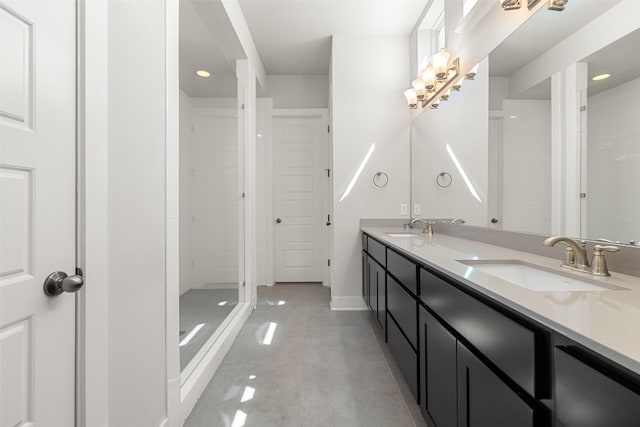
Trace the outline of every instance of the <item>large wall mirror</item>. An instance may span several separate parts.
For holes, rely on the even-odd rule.
[[[634,245],[640,240],[640,228],[634,220],[640,217],[640,187],[635,184],[640,179],[640,57],[634,53],[640,43],[640,21],[626,10],[624,0],[572,1],[562,13],[540,9],[481,62],[475,81],[465,81],[464,88],[436,111],[426,111],[412,122],[412,200],[414,217],[464,218],[468,224],[505,230],[545,234],[564,234],[593,240],[598,239]],[[451,180],[437,180],[443,175]]]

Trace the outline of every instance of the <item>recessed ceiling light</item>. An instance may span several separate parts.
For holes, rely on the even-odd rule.
[[[199,70],[195,72],[197,73],[196,74],[201,77],[205,78],[210,77],[210,73],[208,71],[204,70]]]
[[[610,74],[604,73],[606,74],[603,74],[597,75],[592,78],[593,81],[598,81],[606,79],[610,77]]]

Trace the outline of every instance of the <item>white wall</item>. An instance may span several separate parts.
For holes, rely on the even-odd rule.
[[[328,102],[329,84],[327,75],[267,75],[268,97],[273,99],[273,108],[328,108]]]
[[[638,115],[638,105],[640,97],[640,79],[636,79],[588,98],[587,189],[587,237],[592,238],[603,237],[618,241],[640,240],[640,230],[638,226],[638,215],[640,211],[640,186],[637,185],[640,171],[640,121]]]
[[[503,186],[502,229],[547,234],[551,232],[551,112],[550,100],[507,100],[503,102],[504,119],[503,124]]]
[[[109,426],[159,426],[167,414],[166,328],[165,303],[166,286],[165,275],[165,154],[166,87],[165,38],[165,1],[129,2],[109,2],[108,41],[109,45],[108,80],[108,209],[108,302],[108,383]],[[155,70],[149,74],[137,70]]]
[[[273,168],[273,158],[271,132],[273,100],[269,98],[257,99],[256,126],[256,205],[257,218],[256,225],[257,275],[256,279],[259,286],[274,284],[273,247],[273,178],[272,174]]]
[[[488,158],[488,80],[487,59],[481,62],[476,80],[465,81],[460,92],[453,92],[449,100],[441,103],[438,109],[425,112],[412,122],[412,150],[411,157],[413,205],[420,204],[422,214],[413,216],[428,218],[462,218],[470,224],[484,226],[487,220]],[[473,196],[447,150],[448,144],[470,180],[480,199]],[[436,184],[437,175],[442,172],[448,172],[452,178],[450,187],[442,188]]]
[[[333,190],[334,218],[332,229],[334,242],[332,290],[332,308],[362,308],[364,304],[361,297],[361,241],[359,237],[359,219],[364,218],[395,218],[400,216],[400,204],[408,204],[410,196],[409,151],[409,125],[410,115],[403,96],[410,65],[409,48],[409,37],[388,37],[384,38],[333,36],[332,75]],[[368,151],[375,143],[375,150],[348,196],[340,200]],[[389,175],[389,184],[385,189],[376,188],[371,181],[376,171],[383,171]]]
[[[239,184],[239,157],[237,113],[234,98],[191,98],[181,93],[180,153],[180,209],[181,213],[180,258],[180,293],[207,285],[225,286],[230,287],[238,282],[239,227],[241,200]]]

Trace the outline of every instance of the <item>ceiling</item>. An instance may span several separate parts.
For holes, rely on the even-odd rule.
[[[429,0],[238,0],[243,12],[267,73],[271,75],[320,74],[328,74],[330,61],[331,35],[374,36],[409,36],[426,6]]]
[[[335,34],[361,36],[409,36],[430,0],[238,0],[267,73],[271,75],[302,75],[329,74],[331,36]],[[214,15],[213,2],[200,0],[180,0],[180,88],[191,97],[236,97],[235,71],[228,44],[232,44],[237,41],[225,41],[216,28],[222,18]],[[195,72],[202,69],[211,72],[210,78],[198,77]]]
[[[237,93],[234,67],[230,64],[219,45],[217,40],[203,20],[195,2],[191,0],[181,0],[180,5],[180,27],[179,46],[180,58],[179,62],[180,82],[180,89],[192,97],[235,97]],[[205,70],[211,73],[210,78],[201,78],[194,73],[199,70]]]
[[[545,6],[530,18],[490,54],[489,75],[507,77],[550,49],[556,44],[621,1],[622,0],[580,0],[569,2],[563,12],[548,11]]]

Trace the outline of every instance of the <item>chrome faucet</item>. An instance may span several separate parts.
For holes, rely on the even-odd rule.
[[[433,235],[433,226],[434,222],[430,222],[420,218],[417,218],[412,220],[410,224],[412,225],[418,222],[422,223],[424,227],[422,233],[424,234]]]
[[[467,222],[461,218],[454,218],[449,221],[449,224],[463,224]]]
[[[584,272],[591,273],[592,271],[587,258],[586,247],[582,245],[570,238],[562,236],[554,236],[546,239],[543,243],[548,246],[552,247],[559,242],[564,244],[568,247],[565,253],[565,257],[562,266],[568,268]]]

